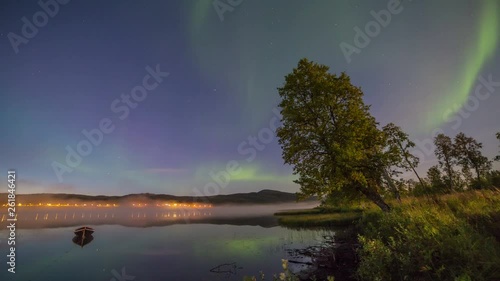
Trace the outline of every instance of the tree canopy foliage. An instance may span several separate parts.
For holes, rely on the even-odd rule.
[[[482,143],[477,142],[474,138],[466,136],[465,134],[461,132],[455,137],[454,146],[454,154],[457,159],[457,163],[462,166],[462,171],[466,174],[470,174],[469,170],[472,169],[475,171],[477,181],[480,181],[481,177],[492,168],[491,162],[487,157],[483,156],[481,151],[482,147]]]
[[[363,102],[363,93],[360,88],[351,84],[349,76],[342,72],[339,76],[329,73],[329,67],[302,59],[292,73],[286,75],[284,86],[278,89],[281,100],[282,125],[277,131],[285,163],[291,164],[299,178],[295,181],[300,185],[302,194],[323,196],[336,192],[342,194],[363,194],[384,210],[389,210],[389,206],[385,203],[379,193],[382,187],[383,178],[387,168],[392,160],[384,150],[386,143],[386,135],[377,126],[376,120],[369,112],[369,106]]]
[[[394,163],[398,169],[399,168],[405,171],[412,171],[416,176],[421,184],[423,184],[423,181],[416,170],[420,161],[421,160],[409,151],[415,147],[415,143],[409,139],[409,135],[406,133],[399,127],[392,123],[390,123],[383,127],[383,131],[386,136],[387,146],[390,151],[391,149],[391,155],[395,156]]]
[[[435,154],[438,160],[440,167],[444,169],[445,175],[445,180],[449,191],[453,191],[456,181],[455,172],[453,168],[456,164],[456,160],[454,151],[453,142],[450,137],[443,134],[440,134],[435,137],[434,141],[435,147]]]

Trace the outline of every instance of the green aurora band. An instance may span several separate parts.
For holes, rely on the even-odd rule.
[[[429,130],[437,128],[441,125],[446,122],[464,106],[472,92],[478,76],[485,63],[495,54],[497,43],[498,28],[499,22],[497,13],[498,9],[497,1],[493,0],[484,0],[484,5],[480,17],[478,37],[475,45],[466,60],[463,72],[458,75],[458,80],[462,83],[453,83],[457,88],[452,91],[448,94],[432,105],[431,114],[427,116],[425,124],[425,130]],[[452,110],[447,116],[443,116],[444,109],[448,109]]]
[[[290,183],[297,179],[297,175],[278,174],[267,172],[265,168],[258,164],[247,164],[245,165],[240,165],[237,170],[231,174],[230,179],[231,182],[255,182],[284,183]],[[216,174],[222,171],[226,171],[225,166],[217,165],[213,165],[209,166],[203,166],[197,169],[195,176],[198,182],[207,183],[214,181],[209,176],[211,172]]]

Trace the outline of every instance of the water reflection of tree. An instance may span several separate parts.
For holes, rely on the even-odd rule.
[[[220,274],[224,279],[229,279],[233,276],[237,275],[237,271],[242,269],[242,267],[237,266],[236,262],[232,262],[234,263],[227,263],[219,265],[209,270],[212,273]]]
[[[354,273],[355,264],[357,263],[356,251],[359,246],[355,240],[355,237],[345,236],[350,233],[349,228],[332,234],[324,233],[320,243],[303,248],[294,249],[290,249],[288,253],[290,257],[289,263],[298,265],[302,267],[299,274],[307,280],[313,276],[320,280],[326,280],[326,276],[335,276],[335,280],[351,281]]]

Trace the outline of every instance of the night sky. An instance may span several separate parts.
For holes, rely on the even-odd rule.
[[[402,127],[417,142],[426,144],[438,128],[451,137],[462,131],[484,143],[484,154],[491,158],[498,152],[498,143],[493,134],[499,130],[500,86],[498,82],[484,83],[489,80],[500,81],[500,56],[498,40],[500,23],[500,1],[491,0],[449,1],[421,0],[403,1],[379,30],[371,30],[368,44],[355,46],[356,27],[363,31],[381,10],[387,11],[395,0],[365,1],[235,1],[220,0],[160,1],[92,1],[74,0],[51,6],[52,15],[45,19],[38,1],[7,1],[0,2],[0,156],[1,186],[6,192],[6,169],[15,168],[18,175],[17,193],[49,192],[118,195],[147,192],[180,195],[196,195],[195,189],[203,191],[213,181],[211,174],[226,170],[228,165],[238,165],[228,185],[216,191],[223,194],[271,189],[295,192],[300,188],[293,183],[292,168],[284,165],[277,139],[268,135],[278,117],[273,111],[279,101],[277,90],[284,82],[284,78],[303,57],[329,66],[333,73],[347,72],[355,85],[361,86],[372,113],[382,125],[393,122]],[[66,162],[67,146],[75,151],[79,142],[88,141],[82,132],[100,128],[101,121],[111,132],[102,134],[102,140],[72,168]],[[435,157],[426,155],[419,169],[423,174],[429,166],[436,164]],[[26,27],[23,34],[24,17],[32,25],[34,14],[40,26],[36,32]],[[131,92],[142,95],[140,101],[122,100],[122,95],[130,97]],[[347,57],[341,46],[357,49]]]

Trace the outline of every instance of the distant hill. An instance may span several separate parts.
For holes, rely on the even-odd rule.
[[[16,199],[17,203],[30,203],[45,202],[71,203],[88,202],[117,203],[115,204],[138,202],[136,203],[147,202],[156,202],[200,203],[216,205],[233,204],[264,204],[289,203],[298,201],[296,193],[290,193],[273,190],[263,190],[258,192],[244,193],[240,193],[225,195],[219,195],[203,197],[181,196],[177,196],[165,194],[154,194],[148,193],[132,194],[121,196],[107,196],[101,195],[95,196],[76,194],[52,194],[48,193],[36,194],[22,194],[16,195]],[[7,202],[7,193],[0,193],[1,202]],[[315,197],[306,201],[316,201]]]

